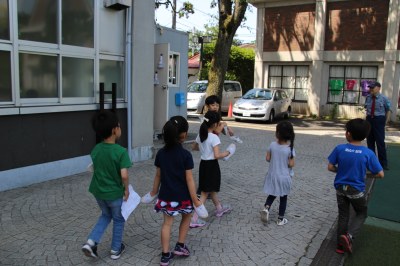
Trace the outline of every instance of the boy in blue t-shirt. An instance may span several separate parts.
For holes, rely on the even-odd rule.
[[[328,158],[328,170],[337,173],[334,182],[336,192],[339,216],[338,219],[337,240],[338,242],[336,252],[342,255],[345,251],[351,253],[352,251],[352,241],[357,234],[364,222],[367,216],[367,202],[365,190],[365,184],[367,169],[378,178],[383,178],[384,174],[383,170],[375,154],[361,143],[368,135],[371,127],[368,121],[359,118],[350,120],[346,124],[346,139],[349,143],[337,145]],[[356,214],[350,225],[349,223],[349,209],[351,203]]]

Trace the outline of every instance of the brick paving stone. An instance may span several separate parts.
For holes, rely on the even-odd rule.
[[[205,202],[210,214],[207,226],[190,230],[187,237],[187,243],[191,251],[191,257],[174,260],[173,265],[211,266],[218,265],[310,265],[318,250],[336,220],[337,210],[333,181],[334,175],[326,170],[327,164],[326,157],[337,144],[344,142],[343,124],[336,124],[326,129],[316,122],[305,121],[301,124],[307,128],[295,126],[296,138],[295,147],[297,156],[292,191],[289,196],[286,216],[289,221],[287,225],[280,227],[276,225],[279,200],[274,203],[271,209],[270,222],[266,227],[260,221],[259,213],[267,197],[261,191],[268,164],[265,160],[266,150],[270,142],[274,140],[275,124],[227,122],[245,143],[237,145],[237,152],[226,162],[220,161],[222,176],[222,184],[219,196],[222,202],[231,204],[233,208],[232,212],[220,218],[214,216],[214,207],[211,201]],[[100,213],[95,201],[88,191],[88,187],[91,177],[89,173],[84,173],[0,193],[0,265],[159,265],[161,249],[160,240],[160,230],[162,222],[162,215],[154,212],[152,204],[141,204],[128,220],[125,226],[124,242],[128,248],[119,260],[113,261],[109,256],[111,241],[111,227],[106,231],[98,250],[100,258],[95,261],[82,255],[81,248]],[[147,193],[151,187],[155,171],[153,159],[137,163],[129,170],[131,183],[140,195]],[[180,218],[174,222],[171,240],[171,250],[176,243]],[[194,176],[197,184],[198,177],[199,152],[193,152],[195,165]],[[391,141],[399,141],[400,135],[399,131],[389,131],[387,139]],[[191,121],[189,135],[195,136],[200,124]],[[230,142],[227,137],[221,136],[223,150]],[[188,142],[184,147],[191,147]]]

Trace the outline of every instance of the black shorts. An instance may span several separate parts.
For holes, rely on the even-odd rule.
[[[217,159],[213,160],[201,160],[199,168],[199,190],[203,192],[219,192],[220,190],[221,178],[221,174],[219,165]]]

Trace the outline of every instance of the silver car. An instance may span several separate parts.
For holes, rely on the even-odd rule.
[[[244,95],[233,106],[233,117],[237,120],[256,120],[273,122],[276,116],[281,116],[287,118],[290,116],[291,110],[291,106],[292,102],[284,90],[280,89],[253,88]]]
[[[203,113],[204,109],[206,94],[206,90],[208,86],[208,80],[202,80],[200,81],[196,81],[189,85],[187,91],[187,109],[188,115],[199,114]],[[224,87],[222,92],[221,107],[221,112],[228,112],[230,103],[234,104],[242,95],[242,90],[240,82],[225,80],[224,83]]]

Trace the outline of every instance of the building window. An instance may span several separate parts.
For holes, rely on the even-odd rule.
[[[94,88],[94,61],[91,59],[87,59],[67,57],[62,57],[62,97],[93,97],[94,95],[93,86]]]
[[[19,56],[20,92],[20,98],[56,98],[59,96],[58,89],[57,68],[58,62],[58,56],[53,56],[34,54],[24,53],[20,53]]]
[[[25,0],[17,0],[18,18],[18,38],[22,40],[57,44],[57,6],[58,1]]]
[[[12,101],[12,95],[11,76],[11,69],[10,52],[4,51],[0,51],[0,101],[3,102]]]
[[[365,101],[365,97],[368,93],[368,82],[377,80],[378,66],[330,66],[329,71],[328,96],[327,102],[330,103],[357,104],[364,104]]]
[[[178,77],[179,69],[179,54],[175,53],[173,53],[169,55],[168,74],[168,79],[169,85],[173,85],[175,86],[179,84],[179,75]]]
[[[94,46],[94,4],[93,0],[71,0],[65,1],[62,1],[62,44],[84,47],[93,48]]]
[[[270,67],[269,65],[268,85],[269,88],[280,88],[285,90],[289,98],[290,98],[294,101],[307,101],[308,97],[309,68],[310,67],[302,65],[294,66],[272,65]]]
[[[116,83],[117,89],[117,99],[124,99],[125,97],[125,92],[123,84],[124,84],[123,66],[123,62],[121,61],[105,60],[100,60],[100,82],[104,82],[105,90],[111,90],[112,88],[112,83]],[[111,95],[107,94],[105,96],[105,100],[111,100]]]
[[[8,0],[0,0],[0,39],[8,40],[10,39],[9,26],[9,17],[8,12],[9,14],[8,5]]]
[[[0,105],[33,106],[53,104],[65,105],[70,104],[94,104],[98,99],[99,82],[105,82],[107,90],[111,89],[111,83],[117,83],[117,99],[121,102],[126,101],[125,74],[125,41],[127,12],[116,12],[105,8],[101,1],[87,0],[54,0],[50,1],[36,0],[0,0]],[[171,84],[177,84],[178,62],[172,62],[179,59],[179,55],[173,54],[171,61]],[[111,95],[106,95],[106,99],[111,99]],[[95,40],[99,40],[96,46]]]

